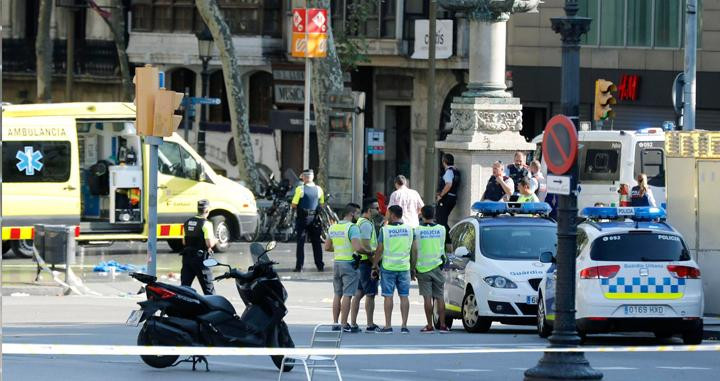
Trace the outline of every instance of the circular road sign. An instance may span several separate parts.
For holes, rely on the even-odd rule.
[[[556,175],[562,175],[568,172],[576,162],[578,143],[578,135],[574,124],[569,118],[564,115],[555,115],[547,124],[545,128],[542,144],[542,149],[543,155],[546,159],[546,163],[549,171]]]

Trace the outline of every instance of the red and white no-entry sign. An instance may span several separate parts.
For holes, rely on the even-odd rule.
[[[564,115],[555,115],[547,124],[545,128],[542,144],[542,151],[548,168],[550,172],[556,175],[562,175],[568,172],[576,162],[578,146],[578,135],[574,124],[569,118]]]

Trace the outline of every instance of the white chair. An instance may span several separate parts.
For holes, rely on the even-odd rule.
[[[287,360],[294,360],[297,366],[299,361],[303,364],[306,376],[308,381],[312,381],[314,370],[320,368],[334,368],[337,374],[338,380],[342,381],[341,373],[336,359],[336,355],[329,356],[307,355],[305,356],[284,356],[280,368],[278,381],[281,380],[284,372],[282,370]],[[341,343],[342,331],[339,325],[329,324],[318,324],[314,329],[310,345],[311,348],[339,348]],[[337,330],[332,330],[335,326]]]

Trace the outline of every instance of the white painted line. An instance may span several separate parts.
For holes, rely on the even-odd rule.
[[[487,369],[435,369],[435,371],[443,372],[458,373],[464,373],[483,372],[490,372],[493,370]]]
[[[417,372],[412,370],[396,369],[361,369],[359,370],[368,372],[385,373],[415,373]]]
[[[593,366],[593,369],[600,370],[638,370],[638,368],[626,367],[597,367]]]
[[[103,355],[110,356],[149,355],[172,355],[243,356],[291,355],[295,356],[312,355],[338,355],[342,356],[357,355],[436,355],[463,354],[504,353],[581,352],[591,353],[598,352],[697,352],[720,351],[720,345],[659,346],[606,347],[536,348],[405,348],[311,348],[306,347],[294,348],[257,348],[211,347],[134,346],[126,345],[117,346],[105,345],[65,345],[4,343],[2,349],[5,354]]]
[[[669,366],[656,367],[659,369],[678,370],[711,370],[711,368],[700,367],[684,366],[675,367]]]

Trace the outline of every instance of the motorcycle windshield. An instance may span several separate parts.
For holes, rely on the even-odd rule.
[[[264,248],[261,244],[257,243],[253,243],[250,247],[251,257],[252,255],[253,264],[265,263],[270,262],[270,260]]]

